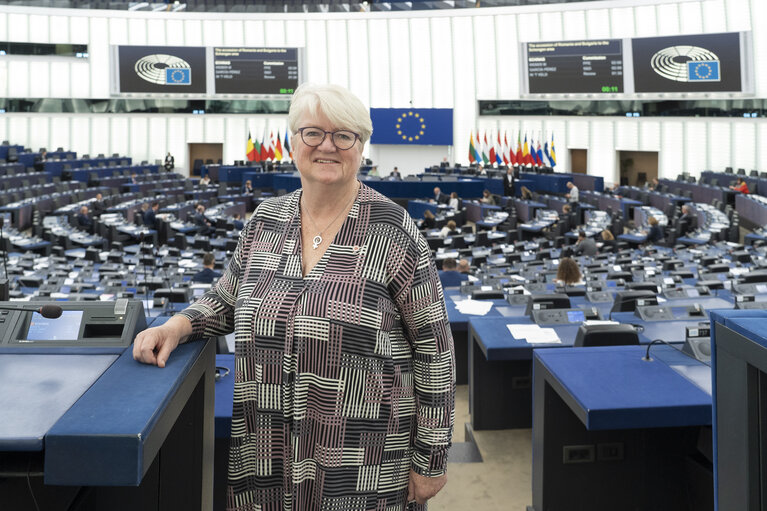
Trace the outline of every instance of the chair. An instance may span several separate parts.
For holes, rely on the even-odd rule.
[[[737,174],[740,175],[745,175],[746,173],[745,169],[744,168],[740,168],[737,170]]]
[[[578,330],[574,343],[574,347],[612,346],[631,345],[639,345],[639,339],[636,329],[632,326],[627,324],[604,324],[602,325],[581,325]]]

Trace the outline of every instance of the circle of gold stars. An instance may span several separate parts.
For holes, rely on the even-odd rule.
[[[426,127],[424,119],[420,115],[420,114],[410,111],[397,118],[395,127],[397,130],[397,135],[401,136],[402,140],[411,141],[418,140],[424,135]],[[403,133],[402,128],[403,121],[409,117],[414,117],[420,127],[417,135],[411,135]]]

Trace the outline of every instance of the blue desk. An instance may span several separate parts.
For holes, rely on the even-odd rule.
[[[553,509],[609,511],[626,509],[674,511],[711,508],[713,493],[709,471],[694,458],[700,428],[711,424],[711,394],[705,389],[710,382],[710,368],[666,346],[653,346],[651,361],[644,361],[645,348],[640,346],[536,350],[534,359],[533,510]]]

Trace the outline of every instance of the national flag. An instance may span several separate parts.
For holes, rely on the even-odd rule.
[[[503,147],[500,140],[500,132],[497,132],[497,143],[496,158],[495,163],[497,163],[499,167],[504,163],[504,160],[501,155],[502,155],[503,151]]]
[[[487,146],[488,146],[486,130],[484,136],[484,141],[482,145],[482,150],[481,155],[483,164],[488,165],[486,164],[490,161],[489,160],[487,153]]]
[[[256,152],[255,147],[252,140],[251,133],[249,132],[246,145],[246,158],[250,161],[254,161],[256,157]]]
[[[277,138],[275,150],[275,159],[278,161],[282,161],[283,159],[282,145],[280,139],[280,134],[278,131],[277,136]]]
[[[522,148],[522,164],[527,165],[533,165],[533,159],[529,151],[528,143],[527,138],[527,133],[524,139],[524,144]]]
[[[541,146],[540,142],[540,138],[537,142],[536,157],[538,161],[538,165],[540,166],[544,166],[545,164],[543,160],[543,155]]]
[[[552,132],[551,145],[550,155],[549,159],[551,163],[551,167],[554,168],[557,164],[555,151],[554,140],[554,136]]]
[[[473,138],[473,134],[470,130],[470,135],[469,156],[469,160],[470,164],[471,164],[477,161],[475,156],[476,152],[476,150],[474,146]]]
[[[504,135],[504,140],[501,151],[502,155],[503,163],[508,166],[511,162],[509,158],[511,155],[509,154],[510,152],[508,144],[507,136],[507,132],[505,130]]]
[[[290,160],[292,161],[293,157],[292,153],[292,149],[290,146],[288,132],[288,131],[286,127],[286,133],[284,139],[284,153],[288,155]]]
[[[254,160],[252,161],[260,162],[261,160],[260,151],[261,153],[261,145],[257,138],[253,140],[254,146]]]
[[[269,154],[268,145],[269,141],[266,134],[266,129],[265,127],[260,147],[260,161],[267,161],[269,158]]]
[[[491,165],[495,163],[496,159],[495,143],[492,143],[489,148],[489,161]],[[492,135],[491,137],[491,142],[492,140]]]
[[[518,137],[517,144],[514,161],[514,164],[518,166],[524,165],[524,161],[521,142],[521,132],[522,131],[518,132]]]
[[[273,132],[270,132],[268,155],[269,159],[273,161],[275,160],[275,145]]]
[[[543,153],[545,156],[549,161],[550,162],[552,161],[551,158],[548,147],[549,146],[548,141],[545,141],[543,151]],[[552,166],[554,165],[550,165],[548,166]]]

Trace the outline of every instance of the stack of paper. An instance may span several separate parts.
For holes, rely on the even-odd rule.
[[[456,307],[461,314],[478,315],[485,316],[492,307],[492,302],[481,300],[474,300],[468,299],[462,301],[456,302]]]
[[[541,328],[538,324],[528,325],[524,325],[508,324],[507,327],[512,336],[518,340],[524,340],[528,343],[532,344],[545,343],[561,343],[561,340],[558,336],[553,328]]]

